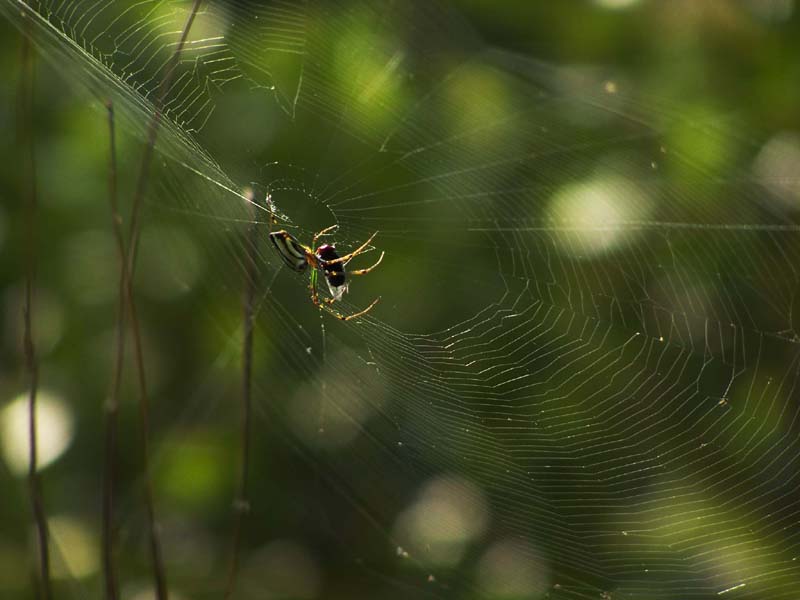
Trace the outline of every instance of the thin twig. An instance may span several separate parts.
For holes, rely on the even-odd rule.
[[[122,220],[118,209],[117,190],[117,175],[115,141],[114,114],[112,102],[109,100],[106,104],[108,115],[110,150],[109,179],[109,199],[112,217],[112,227],[116,239],[120,261],[120,275],[118,295],[118,312],[117,317],[115,363],[109,394],[105,407],[106,430],[105,435],[105,463],[102,524],[103,568],[107,599],[114,600],[118,599],[118,589],[113,558],[113,495],[116,472],[116,440],[119,406],[119,393],[124,359],[126,302],[125,295],[127,284],[126,254],[122,229]]]
[[[241,465],[237,498],[234,503],[235,517],[232,545],[232,553],[224,599],[230,599],[234,591],[238,569],[241,534],[245,517],[249,510],[248,485],[249,461],[251,438],[251,386],[253,339],[253,327],[257,266],[257,221],[254,209],[252,189],[245,192],[250,212],[250,222],[245,241],[244,274],[242,372],[241,397],[242,405],[241,436]]]
[[[134,275],[139,233],[139,217],[141,205],[147,185],[149,172],[159,128],[163,117],[163,106],[191,26],[198,11],[202,0],[195,0],[186,21],[178,44],[167,66],[154,107],[154,113],[149,124],[147,139],[143,154],[132,204],[127,259],[123,268],[126,272],[124,276],[125,294],[133,334],[135,361],[139,388],[140,430],[142,453],[142,463],[145,485],[145,499],[151,555],[152,559],[156,590],[157,600],[167,600],[168,595],[166,578],[155,515],[152,480],[149,463],[149,406],[140,330],[136,307],[134,300],[132,280]]]
[[[151,555],[153,563],[156,591],[158,600],[167,600],[168,596],[166,578],[155,515],[153,489],[149,463],[149,401],[144,367],[142,346],[139,321],[132,295],[130,272],[128,272],[126,284],[127,306],[133,334],[135,361],[140,392],[140,432],[145,491],[145,503],[148,525]]]
[[[35,153],[33,137],[33,103],[34,69],[29,35],[22,35],[21,68],[18,93],[19,107],[20,146],[25,148],[25,163],[23,178],[27,181],[26,200],[27,258],[23,313],[24,325],[24,352],[26,368],[30,378],[30,385],[28,406],[29,414],[29,457],[28,480],[33,514],[36,526],[39,555],[40,596],[46,600],[52,597],[48,540],[48,527],[44,507],[44,501],[37,469],[37,430],[36,411],[39,373],[32,328],[33,291],[35,278],[37,240],[36,236],[37,198]]]

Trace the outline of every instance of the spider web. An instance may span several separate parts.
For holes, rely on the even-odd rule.
[[[800,227],[795,210],[776,200],[775,182],[754,169],[765,138],[722,113],[696,114],[686,103],[648,96],[636,83],[603,71],[557,68],[486,46],[455,13],[434,3],[264,3],[204,2],[169,91],[148,200],[146,224],[171,223],[206,247],[201,306],[227,342],[204,359],[212,380],[232,381],[237,358],[236,322],[246,226],[255,219],[260,230],[255,389],[259,426],[313,465],[323,487],[346,499],[326,524],[346,558],[340,563],[392,597],[708,598],[794,598],[800,581],[798,554],[798,276]],[[100,99],[113,98],[126,131],[143,140],[160,82],[189,9],[187,2],[5,2],[1,12],[31,32],[42,53]],[[356,269],[386,251],[381,267],[354,281],[339,310],[352,314],[380,294],[379,305],[365,317],[345,324],[317,314],[308,298],[307,281],[288,272],[265,240],[269,225],[263,198],[271,192],[283,224],[302,242],[332,223],[339,248],[354,248],[375,231],[374,249],[353,260]],[[253,491],[251,518],[268,516],[278,478],[260,472],[257,441],[254,476],[268,480]],[[255,206],[243,201],[248,184],[255,189]],[[296,499],[312,513],[320,499]],[[224,393],[204,403],[232,404]]]

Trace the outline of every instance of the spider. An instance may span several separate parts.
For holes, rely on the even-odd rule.
[[[313,250],[319,238],[338,228],[338,225],[332,225],[316,233],[312,238],[311,247],[304,245],[285,230],[272,231],[272,225],[277,223],[273,210],[271,196],[267,195],[266,201],[270,211],[270,231],[269,236],[278,253],[289,268],[301,274],[310,266],[311,270],[309,287],[312,303],[341,320],[346,321],[365,315],[376,305],[380,298],[376,298],[364,309],[351,315],[342,315],[329,306],[334,302],[340,300],[349,287],[347,277],[367,274],[380,264],[385,253],[381,252],[379,259],[371,267],[346,272],[345,267],[353,258],[363,253],[367,247],[377,234],[376,232],[365,242],[351,253],[340,257],[333,244],[323,244]],[[317,289],[318,272],[324,275],[332,298],[320,298]]]

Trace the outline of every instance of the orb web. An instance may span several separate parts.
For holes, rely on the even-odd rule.
[[[687,102],[650,96],[639,83],[609,70],[553,66],[487,46],[454,11],[434,4],[205,2],[167,95],[145,225],[178,228],[204,247],[205,274],[191,286],[210,299],[205,315],[228,343],[207,359],[211,377],[226,381],[237,360],[235,309],[247,224],[256,221],[260,236],[254,386],[257,411],[270,433],[313,465],[321,480],[370,526],[363,538],[341,524],[329,525],[358,571],[412,597],[691,598],[793,598],[797,588],[798,486],[798,240],[796,174],[777,163],[790,154],[726,113],[697,111]],[[130,136],[141,139],[188,3],[153,1],[96,3],[74,0],[26,4],[42,54],[68,69],[70,81],[101,98],[113,96]],[[335,223],[338,247],[353,249],[377,230],[372,250],[350,264],[359,269],[385,250],[384,264],[367,276],[355,278],[339,310],[353,313],[381,295],[374,311],[346,325],[316,313],[303,280],[286,271],[268,244],[268,192],[284,226],[304,244],[321,228]],[[259,487],[251,501],[255,515],[267,513],[271,496]],[[17,22],[21,2],[6,1],[1,11]],[[243,200],[247,185],[256,190],[252,206]],[[158,240],[169,248],[174,235],[162,232]]]

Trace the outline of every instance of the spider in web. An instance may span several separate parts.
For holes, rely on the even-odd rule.
[[[266,201],[270,214],[270,231],[269,236],[278,253],[289,268],[298,273],[303,273],[310,265],[311,269],[309,287],[312,303],[340,320],[347,321],[368,313],[379,301],[380,297],[374,299],[365,309],[351,315],[342,315],[330,306],[333,302],[341,300],[344,293],[349,290],[348,276],[366,275],[380,264],[385,253],[381,252],[379,259],[370,267],[346,272],[345,266],[354,258],[364,252],[377,233],[373,233],[364,243],[351,253],[340,257],[333,244],[323,244],[313,250],[319,238],[337,229],[339,225],[332,225],[316,233],[313,237],[310,247],[303,244],[285,230],[272,231],[272,225],[279,223],[275,217],[271,197],[268,193]],[[317,289],[317,281],[319,272],[324,276],[331,296],[330,298],[320,298]]]

